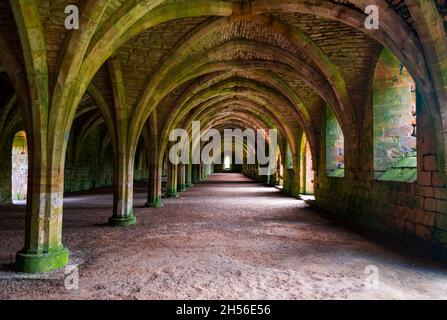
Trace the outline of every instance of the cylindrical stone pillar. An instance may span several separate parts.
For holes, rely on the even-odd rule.
[[[192,183],[195,184],[199,182],[199,169],[200,169],[198,164],[193,164],[192,167]]]
[[[192,164],[188,164],[187,166],[186,164],[186,175],[185,179],[186,183],[186,188],[187,188],[193,187],[192,178]]]
[[[162,190],[161,186],[162,180],[162,173],[161,168],[152,164],[149,170],[149,176],[148,197],[147,202],[144,206],[149,207],[159,208],[163,207],[162,198]]]
[[[184,164],[180,164],[177,166],[178,170],[178,180],[177,182],[178,192],[185,192],[186,190],[186,168]]]
[[[168,163],[168,172],[167,191],[167,197],[170,198],[174,198],[178,197],[177,186],[177,174],[178,166],[170,163]]]

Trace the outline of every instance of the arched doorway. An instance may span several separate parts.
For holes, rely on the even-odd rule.
[[[301,181],[301,189],[300,193],[306,195],[314,195],[314,172],[312,166],[312,156],[310,146],[305,135],[303,135],[301,146],[301,153],[300,157],[301,161],[300,173]]]
[[[223,168],[224,171],[231,171],[231,163],[232,163],[231,159],[229,155],[226,155],[224,159]]]
[[[12,147],[12,202],[15,204],[25,203],[27,195],[28,165],[28,157],[27,144],[26,133],[23,131],[19,131],[14,137]]]
[[[282,160],[280,147],[278,145],[277,150],[277,155],[276,153],[277,158],[277,162],[276,181],[276,185],[281,188],[283,187],[284,183],[284,168]]]

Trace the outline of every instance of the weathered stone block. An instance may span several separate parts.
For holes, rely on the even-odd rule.
[[[437,210],[435,211],[445,214],[447,214],[447,201],[443,200],[437,200]]]
[[[394,210],[394,216],[398,219],[405,220],[409,218],[411,210],[410,208],[400,206],[396,206]]]
[[[424,239],[429,239],[430,237],[430,232],[429,228],[426,227],[422,225],[418,224],[417,224],[415,228],[415,232],[416,236],[417,236]]]
[[[437,199],[447,200],[447,188],[434,188],[434,197]]]
[[[425,211],[417,209],[412,209],[411,211],[410,218],[409,220],[415,223],[422,224],[425,215]]]
[[[441,214],[437,214],[436,219],[436,227],[443,230],[447,231],[447,215]]]
[[[434,189],[433,187],[421,186],[416,186],[416,195],[424,197],[433,198],[434,196]]]
[[[447,177],[445,176],[439,172],[434,172],[433,175],[432,183],[434,187],[446,187],[447,185]]]
[[[414,234],[415,227],[415,223],[407,220],[408,221],[405,221],[404,225],[404,229],[407,233]]]
[[[424,209],[428,211],[436,211],[437,209],[437,203],[436,199],[430,198],[425,198],[424,203]]]
[[[437,230],[436,233],[436,237],[437,241],[441,242],[439,243],[443,243],[447,244],[447,231],[441,230]]]
[[[428,171],[423,171],[418,173],[418,185],[423,186],[431,186],[432,184],[432,173]]]
[[[438,169],[437,160],[437,159],[436,155],[425,155],[423,158],[423,166],[425,171],[434,171]]]
[[[434,227],[436,224],[436,220],[437,214],[433,212],[425,212],[425,213],[422,220],[422,224],[428,227]]]

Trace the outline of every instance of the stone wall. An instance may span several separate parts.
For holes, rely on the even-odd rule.
[[[447,259],[447,179],[438,169],[435,141],[435,135],[430,112],[418,96],[417,134],[417,171],[418,179],[414,183],[379,181],[374,178],[372,150],[373,146],[373,130],[365,130],[360,138],[360,144],[358,152],[361,156],[360,163],[347,164],[348,176],[343,178],[328,177],[326,173],[324,148],[322,148],[319,169],[316,179],[316,199],[319,206],[345,219],[364,227],[368,230],[377,232],[384,236],[389,236],[404,243],[423,248],[428,253],[434,257],[443,260]],[[364,127],[369,128],[372,120],[372,108],[370,104],[366,109]],[[321,134],[326,134],[324,128]]]
[[[81,147],[81,150],[76,150],[75,140],[72,133],[68,144],[65,171],[65,192],[72,192],[105,186],[109,186],[113,184],[113,165],[110,147],[106,150],[106,154],[101,157],[102,142],[98,130],[96,130],[87,137]]]

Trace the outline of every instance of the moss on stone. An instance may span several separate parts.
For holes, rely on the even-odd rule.
[[[379,176],[377,180],[382,181],[386,181],[407,182],[412,183],[416,181],[417,177],[417,157],[409,157],[403,159],[399,161],[381,175]]]
[[[344,168],[339,168],[335,170],[328,174],[329,177],[338,178],[340,178],[345,176],[345,172]]]
[[[69,253],[67,249],[62,246],[52,249],[46,251],[36,252],[25,250],[18,252],[16,256],[16,267],[17,271],[21,272],[30,273],[36,273],[47,272],[59,269],[67,265],[69,261]]]
[[[113,217],[109,219],[109,225],[119,227],[124,227],[136,224],[136,218],[134,214],[131,214],[125,217]]]

